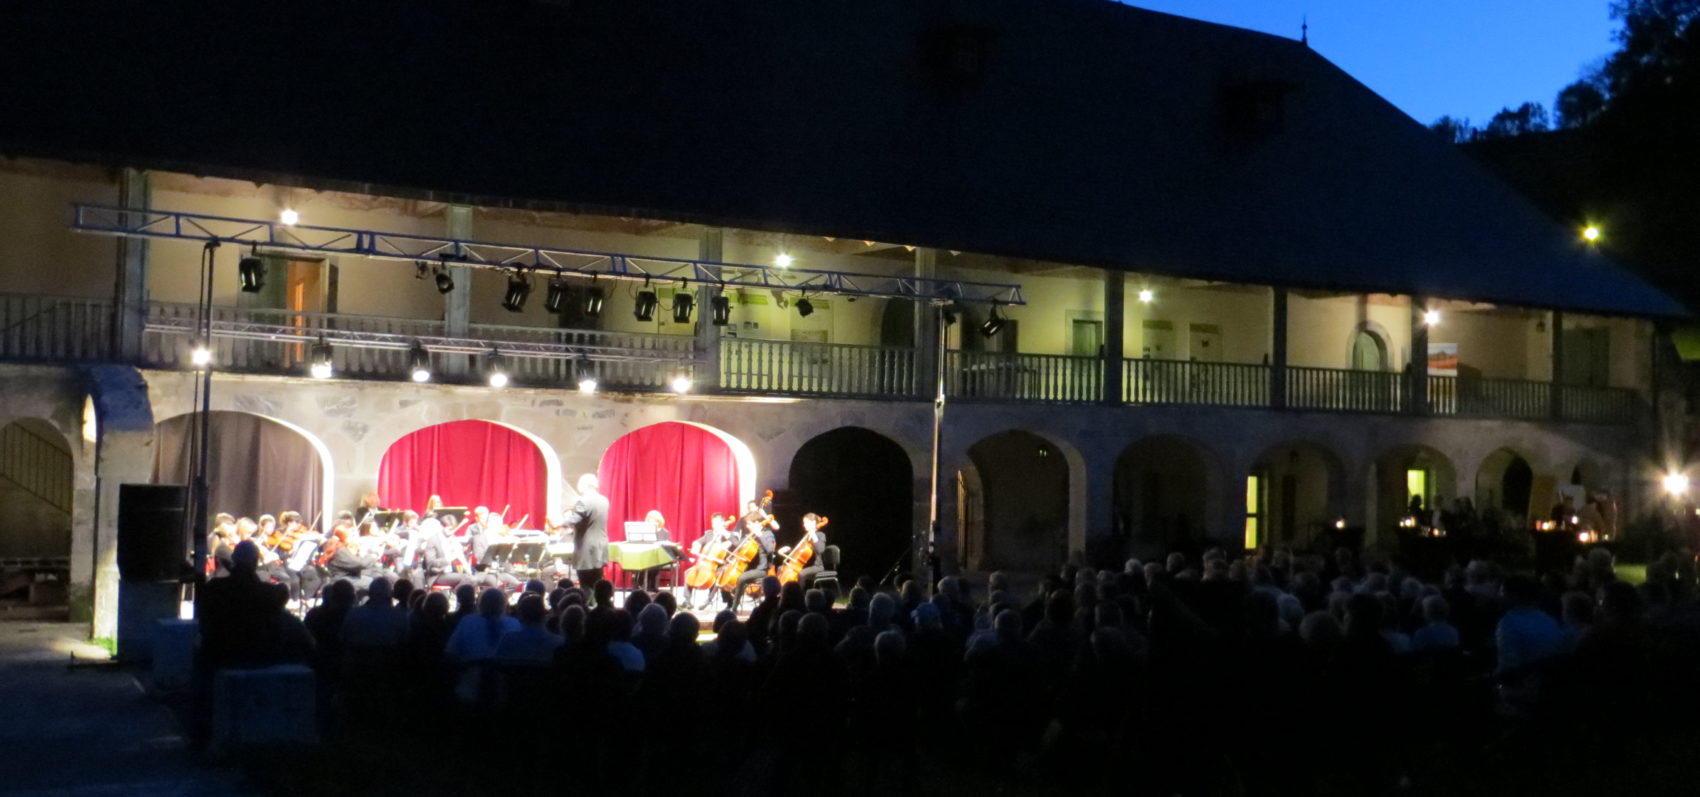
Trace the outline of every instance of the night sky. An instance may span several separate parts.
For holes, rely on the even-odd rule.
[[[1588,67],[1615,49],[1607,0],[1132,0],[1129,5],[1295,38],[1299,37],[1301,21],[1308,15],[1311,47],[1425,125],[1443,115],[1463,116],[1482,127],[1499,108],[1537,100],[1551,112],[1555,95]]]

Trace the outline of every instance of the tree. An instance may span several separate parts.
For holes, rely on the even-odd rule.
[[[1668,80],[1671,74],[1682,70],[1686,57],[1682,39],[1700,17],[1700,0],[1614,0],[1611,9],[1612,18],[1622,20],[1622,28],[1615,34],[1621,49],[1609,58],[1604,71],[1610,96],[1650,83],[1655,85]]]
[[[1555,109],[1558,127],[1568,129],[1582,127],[1594,119],[1605,109],[1608,99],[1604,89],[1596,81],[1585,78],[1577,81],[1562,89],[1556,98]]]
[[[1546,111],[1540,103],[1527,102],[1515,109],[1507,107],[1496,113],[1481,133],[1481,138],[1492,139],[1508,138],[1533,133],[1547,131],[1549,127]]]
[[[1441,135],[1446,142],[1455,144],[1468,142],[1474,138],[1478,131],[1473,128],[1467,118],[1456,118],[1448,115],[1441,117],[1430,125],[1430,129]]]

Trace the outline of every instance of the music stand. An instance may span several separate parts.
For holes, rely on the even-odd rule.
[[[404,512],[401,510],[387,510],[372,513],[371,520],[381,529],[388,529],[393,524],[399,525],[403,519]]]
[[[647,521],[627,521],[624,525],[626,542],[652,544],[657,543],[658,533],[655,524]]]
[[[447,531],[451,531],[460,525],[469,512],[469,507],[440,507],[431,511],[430,516],[439,520]]]

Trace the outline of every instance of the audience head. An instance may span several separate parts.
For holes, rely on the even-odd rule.
[[[462,612],[473,612],[477,599],[477,587],[469,583],[464,583],[457,586],[454,591],[457,609]]]
[[[1438,595],[1433,595],[1423,599],[1421,603],[1422,616],[1425,621],[1431,623],[1441,623],[1449,620],[1450,608],[1445,598]]]
[[[875,658],[878,664],[885,666],[893,666],[902,661],[906,652],[906,642],[902,633],[894,630],[888,630],[880,633],[875,637],[874,648]]]
[[[777,599],[781,591],[781,585],[777,576],[765,576],[761,582],[761,592],[764,599]]]
[[[449,600],[447,595],[440,592],[432,591],[424,595],[422,610],[423,614],[432,619],[439,620],[446,618],[449,613]]]
[[[543,597],[535,593],[527,592],[519,600],[515,611],[516,617],[523,627],[533,628],[542,626],[546,611]]]
[[[366,605],[384,608],[389,608],[391,604],[391,585],[385,578],[374,578],[368,587]]]
[[[357,592],[354,584],[347,579],[339,579],[330,585],[324,602],[332,607],[345,608],[353,606],[356,600]]]
[[[700,631],[700,623],[694,615],[687,612],[672,615],[668,627],[668,637],[675,646],[696,646]]]
[[[661,636],[666,633],[669,617],[665,609],[654,603],[649,603],[640,610],[637,620],[641,633],[648,636]]]
[[[259,546],[250,540],[243,540],[235,546],[231,556],[234,570],[240,573],[253,573],[257,572],[260,556]]]
[[[883,630],[885,626],[891,623],[895,615],[897,607],[897,601],[888,593],[883,592],[873,596],[870,604],[868,625],[877,630]]]
[[[1595,601],[1589,594],[1579,591],[1572,591],[1564,594],[1561,599],[1562,617],[1565,625],[1578,628],[1590,625],[1593,621],[1595,613]]]
[[[713,620],[711,625],[713,632],[718,636],[728,624],[737,621],[736,613],[728,609],[723,609],[717,613]]]
[[[1002,638],[1007,640],[1020,638],[1022,630],[1022,623],[1020,614],[1012,609],[1006,609],[999,612],[994,619],[993,629]]]
[[[499,588],[488,588],[480,595],[478,601],[478,613],[489,619],[499,618],[506,613],[507,601],[505,594]]]
[[[578,642],[583,640],[586,635],[587,612],[582,604],[570,604],[563,610],[560,621],[560,628],[561,634],[568,642]]]
[[[612,582],[604,579],[596,582],[592,589],[592,594],[596,608],[607,607],[611,607],[614,595],[614,587]]]
[[[530,594],[545,595],[548,591],[546,584],[541,579],[530,579],[525,584],[523,592]]]
[[[677,599],[671,592],[663,591],[658,593],[653,597],[652,601],[654,605],[659,605],[665,612],[668,617],[674,616],[677,612]]]
[[[1342,633],[1340,624],[1331,613],[1324,611],[1316,611],[1306,615],[1300,623],[1300,636],[1303,641],[1312,647],[1327,645],[1340,638]]]
[[[819,589],[808,589],[804,595],[804,602],[806,610],[810,613],[823,614],[831,610],[831,605],[826,593]]]
[[[786,617],[793,616],[797,617],[796,635],[799,643],[806,648],[813,650],[826,649],[829,635],[829,622],[823,614],[809,613],[800,614],[793,612],[788,612],[781,617],[782,627]]]
[[[920,582],[914,579],[910,579],[904,583],[900,589],[903,604],[909,606],[918,605],[924,598],[924,593]]]
[[[938,584],[938,593],[954,602],[962,600],[961,589],[961,584],[960,580],[952,576],[946,576],[941,578]]]
[[[643,611],[651,602],[650,596],[644,591],[640,589],[633,589],[629,594],[624,606],[625,611],[635,617]]]

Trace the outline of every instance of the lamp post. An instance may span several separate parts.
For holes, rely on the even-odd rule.
[[[924,548],[926,565],[930,577],[926,588],[930,594],[940,578],[938,557],[936,551],[937,538],[939,531],[939,501],[940,455],[942,432],[946,403],[945,378],[948,327],[949,323],[944,303],[934,305],[937,345],[935,364],[936,389],[933,405],[933,422],[931,444],[929,515]]]
[[[195,615],[199,618],[203,591],[198,585],[204,582],[204,565],[208,556],[209,487],[207,477],[209,463],[210,409],[211,376],[214,363],[211,331],[214,273],[219,240],[213,237],[204,244],[200,292],[198,298],[196,355],[192,361],[197,368],[192,436],[194,447],[191,461],[189,511],[185,524],[191,537],[191,549],[194,553],[191,565],[194,582],[197,586],[194,592]]]

